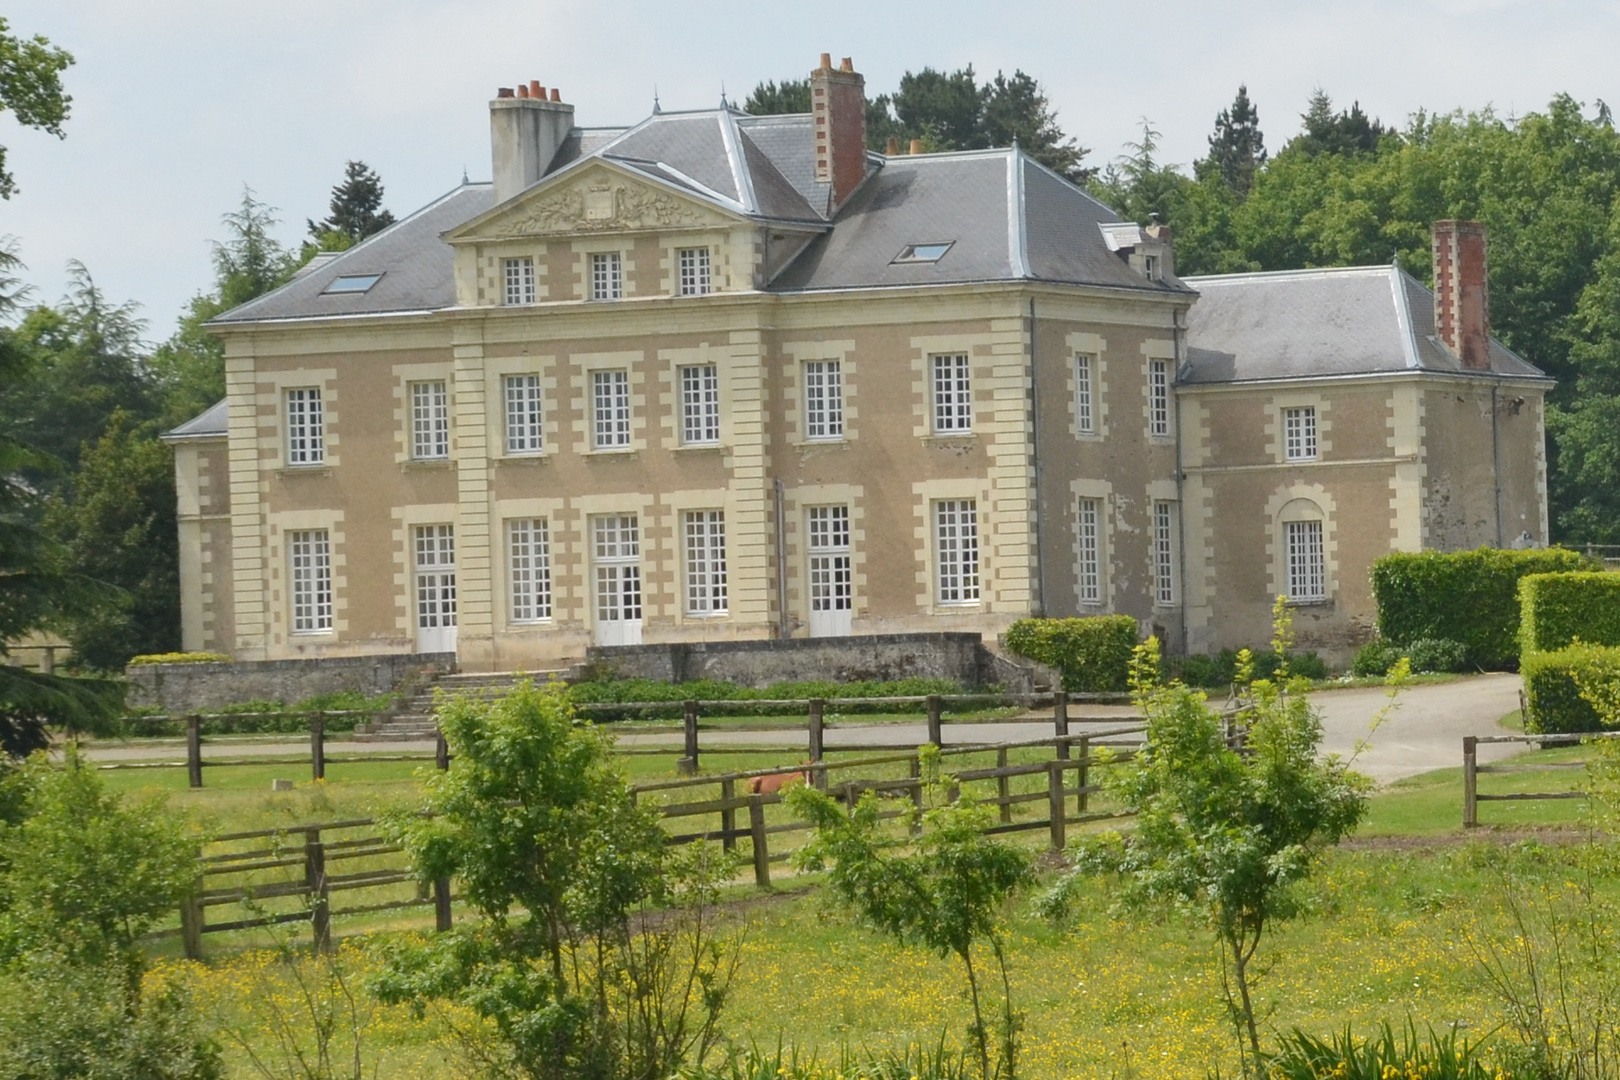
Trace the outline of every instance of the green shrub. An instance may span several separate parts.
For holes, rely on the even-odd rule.
[[[173,652],[158,654],[145,654],[132,657],[128,662],[128,666],[139,666],[161,664],[232,662],[232,657],[225,654],[206,652]]]
[[[1597,645],[1620,645],[1620,574],[1601,572],[1560,572],[1528,575],[1519,582],[1521,610],[1520,644],[1523,652],[1561,649],[1577,640]]]
[[[1218,688],[1230,685],[1236,677],[1238,650],[1225,649],[1215,655],[1194,655],[1166,658],[1167,675],[1191,687]],[[1314,651],[1288,653],[1289,672],[1312,680],[1328,678],[1327,664]],[[1273,679],[1279,667],[1279,655],[1271,650],[1251,650],[1254,679]]]
[[[1089,618],[1050,619],[1026,619],[1015,622],[1005,634],[1006,647],[1015,654],[1058,669],[1062,674],[1064,690],[1075,692],[1118,692],[1127,690],[1130,658],[1138,640],[1137,622],[1129,616],[1101,616]]]
[[[1450,639],[1427,638],[1415,640],[1397,652],[1410,658],[1412,672],[1420,673],[1446,673],[1464,671],[1467,665],[1467,649],[1461,642]]]
[[[1583,733],[1603,730],[1603,725],[1595,708],[1581,693],[1579,679],[1583,676],[1592,681],[1620,679],[1620,647],[1577,644],[1560,650],[1531,652],[1524,656],[1521,667],[1526,703],[1525,728],[1527,732],[1547,734]]]
[[[1423,639],[1459,640],[1465,647],[1467,664],[1491,670],[1512,670],[1519,658],[1520,607],[1517,582],[1529,574],[1585,570],[1589,563],[1580,553],[1561,549],[1519,551],[1484,549],[1453,553],[1395,553],[1381,557],[1372,565],[1371,580],[1379,611],[1377,628],[1384,641],[1411,642]]]
[[[1364,644],[1358,651],[1352,663],[1351,671],[1355,676],[1370,677],[1383,677],[1401,657],[1402,652],[1398,646],[1380,639],[1374,639]]]
[[[1431,1029],[1426,1038],[1420,1038],[1413,1024],[1398,1038],[1387,1024],[1371,1039],[1357,1040],[1349,1029],[1326,1040],[1297,1029],[1281,1039],[1280,1049],[1266,1058],[1264,1075],[1272,1080],[1317,1080],[1328,1077],[1345,1080],[1389,1080],[1421,1077],[1425,1080],[1500,1080],[1504,1075],[1495,1064],[1481,1055],[1478,1046],[1459,1040],[1455,1031],[1440,1036]]]

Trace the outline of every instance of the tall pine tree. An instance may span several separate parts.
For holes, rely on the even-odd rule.
[[[320,222],[308,221],[308,231],[315,243],[324,250],[351,246],[393,224],[395,219],[391,212],[382,208],[383,186],[378,174],[363,162],[350,160],[346,165],[344,181],[333,188],[328,217]]]
[[[1196,163],[1195,168],[1199,181],[1217,175],[1239,201],[1246,198],[1253,184],[1255,173],[1267,160],[1263,134],[1260,130],[1258,112],[1247,95],[1246,85],[1240,85],[1232,105],[1217,115],[1214,132],[1208,138],[1210,150],[1208,157]]]

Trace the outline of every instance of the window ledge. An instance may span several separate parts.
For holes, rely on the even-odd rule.
[[[639,455],[640,447],[625,447],[597,448],[585,452],[582,456],[587,459],[602,459],[633,458]]]
[[[967,431],[959,433],[933,433],[922,436],[921,440],[926,446],[955,447],[974,445],[980,440],[975,432]]]
[[[319,465],[294,465],[284,466],[276,470],[275,476],[284,479],[295,477],[328,477],[332,475],[333,466],[329,464]]]
[[[1319,608],[1331,610],[1335,606],[1334,599],[1330,596],[1314,598],[1294,599],[1285,600],[1285,605],[1291,609],[1302,608]]]
[[[672,448],[675,452],[680,453],[684,452],[693,453],[709,452],[709,453],[726,451],[730,449],[728,445],[717,442],[704,443],[681,444]]]
[[[504,454],[495,460],[504,464],[511,464],[534,465],[548,462],[552,455],[548,451]]]
[[[454,461],[448,458],[436,458],[434,459],[407,459],[401,463],[402,471],[432,471],[449,470],[455,467]]]

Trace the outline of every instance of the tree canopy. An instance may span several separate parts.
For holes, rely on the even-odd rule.
[[[64,91],[60,74],[74,62],[72,55],[38,34],[28,39],[12,34],[7,20],[0,15],[0,113],[10,112],[19,124],[64,137],[62,126],[70,110],[71,96]],[[17,190],[14,178],[6,164],[6,148],[0,145],[0,198],[9,199]]]
[[[382,207],[384,189],[379,175],[362,161],[347,161],[344,181],[333,187],[328,217],[319,222],[307,220],[309,236],[321,250],[343,250],[395,223],[393,214]]]

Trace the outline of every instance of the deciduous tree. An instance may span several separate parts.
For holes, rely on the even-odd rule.
[[[61,73],[74,62],[72,55],[38,34],[28,39],[11,33],[8,21],[0,16],[0,113],[10,112],[20,125],[45,131],[60,138],[65,137],[62,125],[69,113],[71,98],[62,87]],[[6,166],[6,149],[0,145],[0,198],[9,199],[17,190],[14,178]]]

